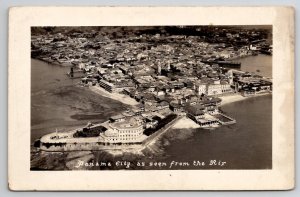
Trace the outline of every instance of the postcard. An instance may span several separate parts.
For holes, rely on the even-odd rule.
[[[294,9],[289,7],[12,7],[9,12],[9,178],[9,189],[14,190],[64,191],[151,190],[288,190],[294,188]]]

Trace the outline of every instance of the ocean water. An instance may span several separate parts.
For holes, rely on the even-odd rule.
[[[69,79],[66,74],[69,70],[69,67],[65,67],[49,64],[39,60],[32,59],[31,63],[31,140],[33,141],[45,134],[53,132],[57,129],[60,131],[66,131],[84,125],[89,121],[94,122],[102,122],[119,111],[128,107],[121,103],[99,95],[89,90],[88,88],[77,85],[80,79]]]
[[[256,56],[250,56],[237,59],[235,61],[241,62],[241,70],[244,71],[252,72],[263,76],[272,78],[272,56],[268,55],[260,54]]]
[[[192,129],[172,130],[162,137],[161,144],[165,144],[163,157],[157,158],[167,163],[178,162],[187,162],[191,164],[195,161],[205,162],[207,165],[203,166],[196,165],[185,166],[184,169],[272,169],[272,95],[267,95],[247,99],[242,101],[231,103],[221,107],[224,112],[237,120],[236,124],[228,126],[223,126],[214,130],[196,129]],[[241,70],[256,73],[263,76],[272,77],[272,56],[260,54],[259,55],[246,57],[234,60],[241,62]],[[211,161],[217,160],[217,163],[227,162],[223,166],[217,165],[209,165]],[[173,166],[172,169],[182,169],[182,166]]]
[[[223,106],[222,110],[237,120],[237,123],[229,126],[223,126],[213,130],[197,129],[192,129],[173,130],[161,138],[163,144],[168,144],[165,148],[165,155],[159,159],[168,163],[175,161],[192,163],[195,161],[203,161],[208,164],[210,160],[223,161],[227,163],[223,166],[207,166],[190,166],[184,168],[191,169],[268,169],[272,168],[272,95],[266,95],[245,100],[229,104]],[[180,169],[180,166],[174,168],[172,169]]]

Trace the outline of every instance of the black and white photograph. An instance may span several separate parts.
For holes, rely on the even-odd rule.
[[[272,25],[243,25],[221,26],[208,25],[204,26],[31,26],[31,149],[30,167],[31,171],[42,170],[155,170],[252,169],[272,169]]]
[[[14,7],[9,10],[8,91],[8,184],[10,189],[16,191],[120,191],[199,190],[289,190],[295,187],[294,143],[295,139],[294,86],[294,10],[290,7],[111,7]]]

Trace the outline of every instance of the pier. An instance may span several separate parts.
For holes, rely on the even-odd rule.
[[[81,78],[85,76],[82,70],[78,69],[74,70],[74,69],[73,65],[71,68],[70,66],[70,72],[67,73],[67,75],[68,77],[73,79],[77,78]],[[81,73],[82,74],[77,74],[77,73]],[[76,77],[75,75],[76,72]]]
[[[217,64],[222,67],[235,68],[239,68],[241,67],[241,63],[240,62],[226,61],[201,61],[204,63],[212,65],[213,64]]]
[[[142,144],[146,147],[147,146],[156,139],[158,138],[171,128],[171,127],[182,117],[178,116],[177,117],[162,128],[157,131],[151,135],[146,139],[144,140]]]
[[[235,124],[236,122],[236,120],[230,117],[229,116],[222,113],[217,113],[219,114],[212,115],[219,120],[217,121],[222,125],[228,125]]]

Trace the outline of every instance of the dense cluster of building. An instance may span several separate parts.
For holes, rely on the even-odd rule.
[[[232,74],[233,72],[234,79],[233,79],[236,91],[241,93],[241,95],[246,96],[252,96],[258,94],[272,92],[272,83],[270,80],[259,75],[248,73],[241,72],[236,70],[231,70]]]
[[[151,35],[146,33],[135,34],[123,37],[111,37],[92,31],[88,33],[82,33],[74,31],[55,33],[50,33],[32,36],[32,57],[41,59],[48,62],[72,66],[69,75],[74,78],[74,69],[79,70],[85,73],[82,83],[101,87],[111,93],[125,94],[139,102],[135,107],[112,118],[114,123],[106,125],[108,129],[99,135],[116,142],[123,141],[135,141],[143,135],[141,129],[153,128],[161,120],[170,114],[186,115],[201,126],[206,127],[235,122],[232,118],[220,113],[218,107],[221,102],[220,96],[238,93],[247,96],[263,92],[272,91],[272,83],[260,76],[231,69],[224,65],[220,65],[217,61],[228,61],[235,58],[248,55],[254,55],[263,48],[271,53],[271,45],[267,44],[265,32],[257,32],[247,29],[223,29],[219,27],[210,33],[209,29],[193,28],[188,30],[183,27],[175,27],[178,34],[173,34],[157,32]],[[188,35],[181,35],[181,31],[188,31]],[[206,62],[217,62],[210,65]],[[136,123],[129,124],[134,119]],[[197,37],[194,32],[199,33]]]
[[[150,32],[145,30],[143,31],[127,27],[123,27],[123,35],[113,36],[116,32],[122,32],[118,27],[112,27],[109,34],[108,30],[102,30],[89,29],[89,31],[83,31],[73,28],[61,30],[37,33],[32,29],[33,32],[31,45],[33,57],[38,57],[53,63],[78,65],[83,62],[86,65],[101,65],[107,63],[126,62],[130,64],[139,64],[142,62],[148,65],[164,64],[173,64],[184,63],[195,64],[199,61],[206,60],[221,60],[232,59],[243,56],[252,55],[262,50],[272,53],[272,46],[267,40],[270,35],[268,35],[269,31],[238,28],[214,27],[162,27],[160,28],[148,27],[156,30]]]

